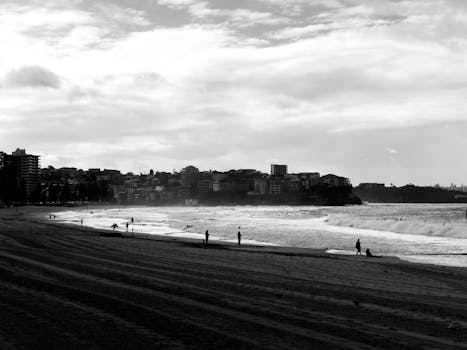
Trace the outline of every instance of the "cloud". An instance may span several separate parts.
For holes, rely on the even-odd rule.
[[[427,142],[416,131],[435,137],[439,125],[452,124],[465,131],[467,82],[463,78],[467,70],[467,8],[456,1],[329,1],[275,0],[234,3],[226,1],[159,0],[159,6],[148,6],[147,2],[68,0],[66,9],[60,1],[47,1],[47,7],[38,1],[23,0],[21,6],[10,3],[1,5],[2,54],[0,64],[1,84],[11,89],[0,89],[0,120],[0,149],[28,148],[34,153],[47,153],[50,159],[73,161],[54,165],[109,166],[136,171],[142,165],[164,169],[179,168],[188,160],[207,168],[257,167],[272,158],[289,162],[296,168],[348,174],[364,180],[363,158],[371,160],[371,175],[388,174],[387,165],[377,157],[408,162],[399,164],[400,174],[408,175],[409,156],[416,160],[414,142]],[[442,151],[460,155],[452,139]],[[397,149],[398,157],[380,157],[382,152],[390,153]],[[429,161],[420,155],[419,167],[429,166]],[[433,148],[430,157],[447,158]],[[462,174],[466,168],[459,164],[454,172]],[[455,142],[466,144],[459,133]],[[23,86],[51,88],[16,89]],[[160,21],[160,11],[168,16]]]
[[[105,20],[108,24],[121,25],[128,25],[138,27],[145,27],[150,25],[151,21],[147,17],[144,11],[138,10],[136,9],[118,6],[114,4],[107,4],[97,3],[92,7],[97,11],[97,15],[101,20]],[[118,27],[114,28],[118,30]]]
[[[55,89],[60,87],[60,78],[56,74],[49,70],[45,68],[38,66],[24,66],[14,70],[7,73],[4,80],[6,87],[28,87],[51,88]]]
[[[269,37],[273,39],[282,40],[291,40],[289,39],[297,40],[304,37],[311,37],[321,35],[335,31],[356,30],[368,27],[387,26],[392,24],[400,19],[380,19],[358,18],[354,18],[350,19],[349,18],[339,21],[330,21],[329,19],[325,20],[321,19],[315,23],[299,27],[286,27],[270,34]]]
[[[192,17],[198,20],[211,20],[215,21],[222,20],[224,25],[230,25],[241,28],[257,25],[273,25],[282,24],[288,22],[287,18],[282,16],[278,16],[270,12],[262,11],[256,11],[245,8],[228,9],[224,8],[213,8],[208,1],[192,0],[158,0],[158,4],[161,5],[167,6],[174,9],[187,11]]]

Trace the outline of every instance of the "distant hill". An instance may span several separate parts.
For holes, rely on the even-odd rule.
[[[394,203],[467,203],[467,193],[458,191],[453,191],[435,187],[421,187],[413,185],[408,185],[400,187],[390,186],[392,187],[386,187],[381,184],[361,184],[353,189],[353,193],[364,201],[371,202]]]

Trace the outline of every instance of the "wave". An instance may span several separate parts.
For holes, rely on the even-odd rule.
[[[351,227],[381,231],[388,231],[398,233],[431,236],[457,238],[467,238],[467,223],[451,222],[428,222],[424,220],[397,218],[375,218],[361,217],[344,214],[330,214],[327,219],[327,223],[331,225],[343,227]]]

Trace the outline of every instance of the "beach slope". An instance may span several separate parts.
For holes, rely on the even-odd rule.
[[[467,269],[405,263],[391,258],[373,259],[351,256],[335,256],[314,250],[268,247],[241,247],[213,244],[207,247],[197,241],[164,239],[156,237],[104,237],[100,231],[37,221],[5,211],[0,214],[0,349],[7,349],[224,349],[262,348],[267,349],[413,349],[420,348],[467,349]]]

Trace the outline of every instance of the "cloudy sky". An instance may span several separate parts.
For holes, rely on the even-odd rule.
[[[0,150],[10,152],[19,147],[42,156],[42,165],[113,168],[125,171],[146,172],[151,168],[169,171],[193,164],[204,170],[212,169],[251,168],[267,171],[271,162],[287,163],[292,172],[307,171],[331,172],[349,177],[354,184],[371,181],[401,184],[467,183],[467,2],[463,0],[63,0],[1,0],[0,8]]]

